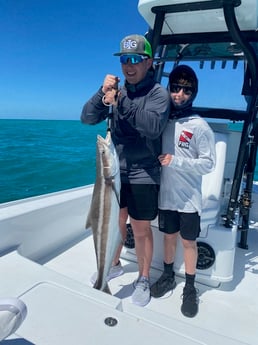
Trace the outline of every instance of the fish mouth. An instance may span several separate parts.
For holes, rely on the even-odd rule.
[[[102,144],[107,145],[109,145],[111,142],[111,135],[110,131],[107,131],[106,137],[104,138],[100,135],[98,133],[97,137],[97,141]]]

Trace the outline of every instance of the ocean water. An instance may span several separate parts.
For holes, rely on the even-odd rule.
[[[83,125],[80,121],[40,120],[0,120],[0,203],[58,191],[94,183],[95,177],[95,167],[96,137],[98,133],[105,136],[106,130],[106,122],[93,126]]]
[[[95,179],[95,167],[96,139],[97,133],[105,137],[106,129],[106,122],[93,126],[83,125],[80,121],[40,120],[0,120],[0,203],[16,200],[86,185],[94,183]],[[257,161],[255,180],[258,181],[258,163]]]

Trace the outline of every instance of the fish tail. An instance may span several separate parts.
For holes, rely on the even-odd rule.
[[[111,291],[108,285],[108,283],[105,284],[104,288],[100,289],[99,285],[98,280],[97,280],[94,285],[93,288],[98,289],[96,290],[100,290],[108,294],[112,295]]]

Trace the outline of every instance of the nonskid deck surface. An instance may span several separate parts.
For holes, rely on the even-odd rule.
[[[171,319],[171,323],[175,319],[189,325],[199,327],[237,340],[247,344],[257,345],[258,339],[258,331],[257,327],[258,311],[258,299],[256,298],[258,286],[258,227],[256,222],[252,224],[253,229],[249,235],[249,249],[247,250],[237,248],[234,272],[234,281],[221,284],[219,288],[213,288],[197,283],[196,285],[199,291],[199,313],[195,318],[191,319],[186,318],[181,314],[180,307],[182,302],[181,297],[184,284],[184,280],[180,277],[176,277],[177,285],[172,295],[165,298],[156,299],[152,298],[149,304],[143,308],[138,307],[141,314],[140,308],[145,311],[153,312]],[[44,265],[83,283],[91,286],[90,279],[96,268],[94,251],[93,246],[93,239],[89,237],[58,257]],[[127,307],[131,305],[131,295],[133,291],[133,287],[132,283],[137,277],[137,267],[136,263],[127,261],[122,259],[122,263],[125,271],[123,275],[110,281],[109,285],[113,295],[122,300],[122,307],[125,311]],[[151,269],[151,284],[160,276],[161,272],[157,270]]]

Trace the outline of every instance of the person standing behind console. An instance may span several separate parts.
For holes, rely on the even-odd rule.
[[[176,287],[173,266],[175,256],[178,233],[180,233],[183,246],[185,269],[185,286],[183,290],[183,300],[181,308],[183,315],[194,318],[198,311],[197,291],[194,285],[195,281],[196,267],[198,254],[196,240],[200,232],[200,221],[202,197],[201,192],[202,176],[212,171],[215,166],[215,145],[214,134],[205,120],[193,112],[192,103],[198,93],[198,80],[195,73],[189,66],[179,65],[169,74],[169,85],[172,104],[170,118],[162,137],[162,154],[159,159],[162,166],[159,205],[159,230],[164,233],[164,271],[158,281],[151,286],[151,296],[156,297],[161,297]]]
[[[135,240],[135,247],[139,271],[139,276],[133,285],[135,289],[132,295],[132,302],[137,305],[144,306],[150,301],[149,273],[153,250],[153,241],[150,222],[157,217],[158,207],[158,195],[160,180],[160,164],[158,157],[161,152],[161,135],[168,120],[170,103],[169,95],[166,89],[154,80],[153,62],[151,45],[145,37],[140,35],[129,35],[120,42],[120,52],[113,55],[119,56],[123,74],[125,78],[125,83],[118,92],[119,78],[107,73],[102,85],[95,95],[84,105],[81,116],[81,122],[88,124],[96,124],[106,119],[109,114],[109,105],[113,105],[113,111],[111,119],[111,130],[112,138],[118,154],[120,163],[121,179],[120,208],[120,217],[119,222],[123,240],[124,242],[126,237],[126,222],[129,214]],[[123,273],[123,269],[119,260],[122,247],[122,243],[113,262],[108,279],[111,279]]]

